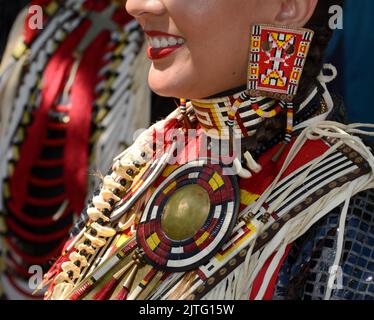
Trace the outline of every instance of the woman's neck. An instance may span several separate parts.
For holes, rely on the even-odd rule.
[[[209,136],[223,140],[228,139],[227,131],[229,114],[232,110],[233,105],[238,98],[243,98],[239,107],[236,113],[235,136],[243,138],[253,136],[256,132],[258,126],[262,123],[264,119],[260,117],[252,107],[252,103],[249,96],[245,94],[246,90],[246,87],[239,87],[241,88],[232,89],[205,99],[200,99],[192,100],[191,103],[196,114],[197,119],[202,127]],[[273,109],[275,101],[267,98],[257,98],[256,102],[258,106],[265,110]]]
[[[246,85],[243,85],[232,89],[226,90],[217,94],[211,96],[207,98],[202,99],[202,100],[206,100],[220,98],[230,96],[232,96],[238,93],[243,92],[245,91],[247,87]]]
[[[264,112],[269,112],[276,109],[279,110],[279,101],[273,100],[269,98],[257,98],[253,101],[246,93],[246,87],[244,86],[217,94],[206,99],[192,100],[191,103],[196,115],[197,120],[208,136],[214,139],[229,140],[228,120],[228,116],[235,101],[241,97],[245,97],[236,112],[234,130],[236,139],[241,139],[242,144],[247,151],[255,152],[257,149],[264,151],[266,147],[283,140],[286,126],[285,111],[283,110],[270,119],[265,119],[260,115]],[[296,106],[296,111],[301,105],[300,115],[296,112],[295,119],[295,123],[304,121],[313,116],[320,108],[320,94],[315,90],[314,97],[309,96]],[[303,101],[308,102],[303,105]]]

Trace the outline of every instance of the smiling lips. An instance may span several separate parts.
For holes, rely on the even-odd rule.
[[[152,60],[157,60],[166,57],[179,48],[185,43],[184,39],[178,36],[161,32],[155,31],[145,31],[149,38],[149,42],[150,46],[149,46],[147,51],[148,57]]]

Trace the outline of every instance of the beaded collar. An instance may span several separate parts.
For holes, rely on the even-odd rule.
[[[241,139],[242,146],[242,150],[251,152],[255,158],[281,141],[284,136],[286,123],[282,118],[284,113],[280,112],[273,118],[280,123],[277,130],[266,131],[266,126],[264,121],[269,121],[261,117],[252,106],[253,102],[253,98],[245,95],[246,90],[233,94],[210,98],[190,101],[197,120],[200,126],[211,139],[229,140],[228,125],[230,108],[235,100],[242,96],[244,98],[238,110],[234,127],[235,139]],[[301,103],[297,107],[298,112],[295,115],[294,124],[298,125],[314,116],[320,112],[325,112],[324,105],[325,105],[321,90],[315,88],[309,96]],[[274,112],[277,105],[277,101],[267,98],[260,97],[255,99],[256,104],[261,112]]]

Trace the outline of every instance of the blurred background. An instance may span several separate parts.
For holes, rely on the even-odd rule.
[[[0,0],[0,56],[1,57],[5,49],[5,48],[10,30],[14,22],[16,17],[23,7],[27,5],[30,2],[27,0]]]
[[[30,269],[36,267],[43,273],[50,269],[54,262],[53,258],[59,255],[74,224],[79,228],[88,214],[84,209],[113,162],[113,158],[133,143],[133,137],[137,130],[147,128],[153,123],[169,114],[176,106],[174,100],[161,98],[150,92],[147,83],[147,75],[150,62],[146,57],[144,36],[139,26],[124,10],[125,0],[7,0],[0,0],[0,140],[0,297],[12,300],[43,298],[43,292],[32,295],[33,288],[29,287]],[[31,3],[38,6],[36,11],[24,7]]]
[[[334,37],[330,44],[330,47],[327,54],[326,61],[332,63],[337,67],[339,75],[335,82],[332,84],[336,92],[343,96],[347,109],[350,122],[369,122],[374,123],[374,108],[371,102],[374,84],[374,60],[372,57],[372,51],[374,48],[374,1],[370,0],[345,0],[344,17],[344,29],[335,31]]]

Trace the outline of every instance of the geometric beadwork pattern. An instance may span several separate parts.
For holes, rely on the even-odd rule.
[[[342,206],[331,212],[328,216],[313,227],[305,236],[294,243],[291,251],[280,271],[275,293],[273,298],[277,300],[291,299],[314,300],[322,300],[325,296],[330,267],[334,264],[337,242],[337,232]],[[342,288],[333,290],[331,300],[374,300],[374,190],[369,190],[354,197],[351,201],[346,222],[342,259],[340,263],[342,274]]]
[[[182,166],[173,172],[158,188],[148,202],[137,229],[137,237],[138,243],[144,250],[147,262],[160,270],[178,272],[193,270],[207,261],[218,251],[231,233],[237,219],[239,204],[239,191],[236,177],[223,174],[223,166],[216,164],[212,164],[205,160],[198,159]],[[162,217],[171,197],[183,188],[190,185],[202,187],[209,197],[210,205],[209,212],[203,225],[193,235],[181,240],[172,239],[165,231],[162,225]]]
[[[220,98],[202,101],[203,100],[195,100],[191,102],[195,113],[200,125],[207,133],[211,137],[224,140],[229,138],[227,127],[227,123],[229,119],[228,114],[231,107],[232,103],[228,97]],[[252,104],[249,97],[241,104],[237,113],[235,127],[235,132],[241,132],[241,138],[252,136],[256,133],[258,125],[263,121],[252,108]],[[257,104],[261,109],[267,112],[273,109],[275,102],[268,98],[264,99],[258,99]],[[240,94],[232,96],[235,99],[239,98]]]
[[[254,25],[252,29],[250,59],[248,71],[248,88],[252,96],[266,96],[285,101],[292,101],[296,93],[314,33],[313,31],[306,29],[293,29],[282,27],[278,27],[267,25]]]

